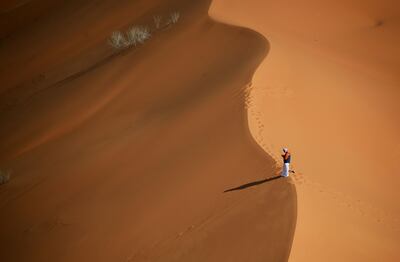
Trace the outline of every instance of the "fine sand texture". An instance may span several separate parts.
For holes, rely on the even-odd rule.
[[[210,10],[211,17],[226,23],[248,27],[264,35],[270,43],[270,51],[256,72],[249,100],[249,123],[251,132],[259,144],[277,160],[283,145],[292,150],[295,173],[293,177],[297,189],[298,209],[296,230],[289,262],[328,261],[400,261],[400,204],[399,200],[400,174],[398,166],[400,155],[400,48],[400,5],[398,1],[330,1],[307,1],[214,0]]]
[[[12,170],[10,181],[0,186],[0,262],[86,261],[287,261],[295,232],[297,209],[296,190],[290,179],[276,177],[279,167],[254,139],[249,129],[249,120],[254,131],[254,119],[248,119],[249,94],[253,74],[269,51],[269,43],[263,36],[251,30],[215,22],[208,17],[210,1],[159,0],[149,1],[113,0],[95,1],[37,1],[9,1],[0,7],[0,168]],[[150,25],[153,36],[142,45],[117,52],[109,44],[107,39],[113,31],[125,29],[132,25]],[[178,23],[155,30],[152,16],[159,15],[166,17],[174,11],[181,13]],[[268,126],[273,129],[279,122],[271,122]]]

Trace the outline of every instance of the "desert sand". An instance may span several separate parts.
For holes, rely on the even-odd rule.
[[[400,156],[400,103],[400,11],[397,1],[295,1],[227,0],[81,1],[16,0],[1,2],[0,10],[0,169],[12,171],[10,181],[0,186],[0,261],[294,261],[399,261],[400,223],[399,187],[400,180],[396,165]],[[107,41],[113,31],[124,30],[133,25],[148,25],[154,29],[153,16],[160,15],[165,19],[172,12],[180,12],[179,23],[152,32],[152,37],[142,45],[117,52]],[[280,167],[280,149],[288,146],[293,155],[295,174],[288,179],[278,178]]]
[[[0,260],[9,262],[84,261],[287,261],[295,230],[297,211],[296,187],[288,179],[274,178],[280,170],[275,160],[262,149],[250,133],[247,107],[252,105],[248,95],[254,73],[269,51],[269,43],[262,35],[251,30],[215,22],[208,17],[210,1],[159,0],[155,1],[48,1],[9,1],[1,5],[0,80],[0,168],[12,170],[10,181],[0,186]],[[144,44],[117,53],[108,43],[109,35],[116,30],[122,30],[132,25],[152,25],[154,15],[166,15],[177,10],[181,15],[179,23],[158,31]]]
[[[262,34],[269,41],[270,51],[255,74],[250,95],[249,124],[252,134],[265,151],[279,160],[280,148],[285,145],[292,150],[296,173],[293,177],[297,189],[298,210],[295,236],[289,261],[400,261],[400,207],[399,200],[400,174],[397,166],[400,156],[400,102],[400,7],[397,1],[262,1],[214,0],[210,10],[211,17],[222,22],[250,28]]]

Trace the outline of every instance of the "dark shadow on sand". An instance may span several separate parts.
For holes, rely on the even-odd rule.
[[[283,176],[278,176],[280,175],[272,177],[257,181],[252,182],[242,185],[238,187],[233,188],[225,190],[224,193],[233,191],[247,189],[245,188],[256,186],[267,182],[281,178]]]

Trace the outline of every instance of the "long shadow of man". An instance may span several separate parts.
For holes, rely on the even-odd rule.
[[[248,183],[237,187],[225,190],[224,193],[233,191],[246,189],[246,188],[259,185],[267,182],[281,178],[283,176],[277,175],[279,176],[276,176],[268,178],[261,180]]]

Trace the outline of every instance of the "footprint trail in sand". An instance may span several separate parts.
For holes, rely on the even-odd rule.
[[[327,197],[335,201],[339,206],[347,208],[354,212],[360,216],[365,218],[378,224],[382,227],[386,227],[392,230],[400,232],[400,219],[394,215],[363,200],[327,186],[317,181],[312,180],[301,171],[293,167],[296,172],[291,175],[291,179],[289,183],[302,187],[307,187],[318,193]],[[261,120],[262,116],[262,112],[255,109],[251,98],[250,97],[251,85],[249,85],[246,94],[246,104],[249,114],[249,118],[256,123],[258,129],[256,134],[254,135],[256,142],[276,161],[277,173],[278,175],[282,167],[281,158],[276,152],[280,150],[274,144],[266,142],[263,136],[263,134],[265,127]],[[264,89],[262,90],[265,91],[267,96],[285,96],[289,95],[293,92],[287,88],[283,89]]]

